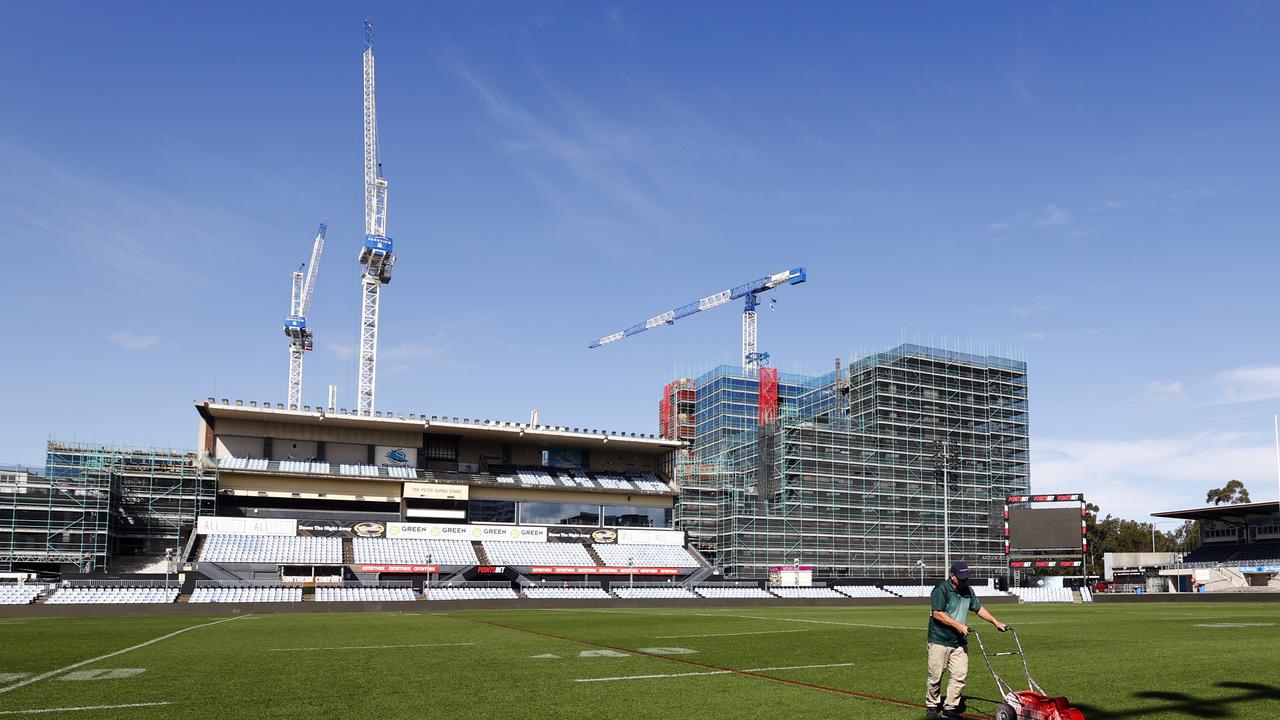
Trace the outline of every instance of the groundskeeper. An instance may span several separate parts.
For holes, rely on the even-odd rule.
[[[960,704],[966,681],[969,663],[967,643],[969,611],[973,612],[1003,632],[1008,628],[981,605],[981,601],[968,585],[970,570],[965,562],[957,561],[950,566],[949,577],[938,584],[931,593],[931,610],[927,636],[928,677],[926,692],[926,717],[930,720],[938,718],[959,718],[961,713]],[[944,703],[940,696],[942,676],[945,670],[950,673],[950,679]]]

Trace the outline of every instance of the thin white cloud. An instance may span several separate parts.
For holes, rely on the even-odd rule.
[[[1110,200],[1105,203],[1105,207],[1109,209],[1119,209],[1125,207],[1125,203],[1120,201]]]
[[[989,229],[996,231],[1003,231],[1009,229],[1011,226],[1009,222],[1001,221],[990,224]]]
[[[1181,400],[1185,399],[1182,382],[1168,382],[1154,381],[1146,384],[1145,389],[1148,398],[1160,400]]]
[[[1069,213],[1065,210],[1055,205],[1051,204],[1045,206],[1043,215],[1036,222],[1037,225],[1044,228],[1056,228],[1063,227],[1070,224],[1072,219]]]
[[[1252,402],[1280,397],[1280,366],[1269,365],[1265,366],[1235,368],[1219,373],[1213,378],[1213,383],[1219,390],[1218,402],[1227,404]]]
[[[613,202],[650,216],[660,215],[660,204],[652,195],[664,175],[650,146],[635,131],[609,119],[591,105],[542,79],[542,85],[551,111],[539,113],[516,102],[467,66],[457,63],[456,72],[483,102],[491,117],[511,134],[501,145],[510,152],[540,161],[547,161]]]
[[[112,343],[125,350],[135,352],[139,352],[148,350],[154,346],[159,340],[159,335],[140,335],[123,332],[119,332],[110,336],[109,339]]]
[[[1268,440],[1237,433],[1204,433],[1190,436],[1107,441],[1065,438],[1037,438],[1032,441],[1032,488],[1034,492],[1082,492],[1106,514],[1141,519],[1153,512],[1203,505],[1205,491],[1234,478],[1239,479],[1256,492],[1274,488],[1274,450]]]

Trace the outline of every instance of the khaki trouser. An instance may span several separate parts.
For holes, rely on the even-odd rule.
[[[926,706],[930,708],[938,707],[940,699],[941,681],[944,670],[949,671],[950,677],[944,709],[953,710],[958,707],[965,685],[968,669],[968,655],[966,646],[954,647],[939,644],[929,643],[927,647],[928,653],[928,676],[926,692]]]

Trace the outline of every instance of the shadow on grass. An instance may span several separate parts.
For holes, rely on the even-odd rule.
[[[1212,698],[1199,698],[1183,692],[1153,690],[1133,693],[1132,697],[1152,703],[1139,707],[1120,710],[1112,710],[1073,701],[1072,705],[1080,710],[1088,720],[1114,720],[1122,718],[1135,718],[1176,715],[1187,717],[1208,718],[1231,718],[1240,716],[1241,705],[1264,700],[1280,700],[1280,687],[1246,682],[1225,681],[1216,683],[1215,687],[1239,691],[1235,694]]]

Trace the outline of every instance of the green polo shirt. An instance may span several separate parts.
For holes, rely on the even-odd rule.
[[[949,578],[936,585],[931,594],[931,610],[944,612],[953,619],[963,624],[968,624],[968,614],[970,610],[977,612],[982,606],[978,596],[967,587],[960,591],[953,587]],[[930,615],[928,630],[928,643],[944,645],[951,647],[958,647],[967,643],[956,630],[936,620]]]

